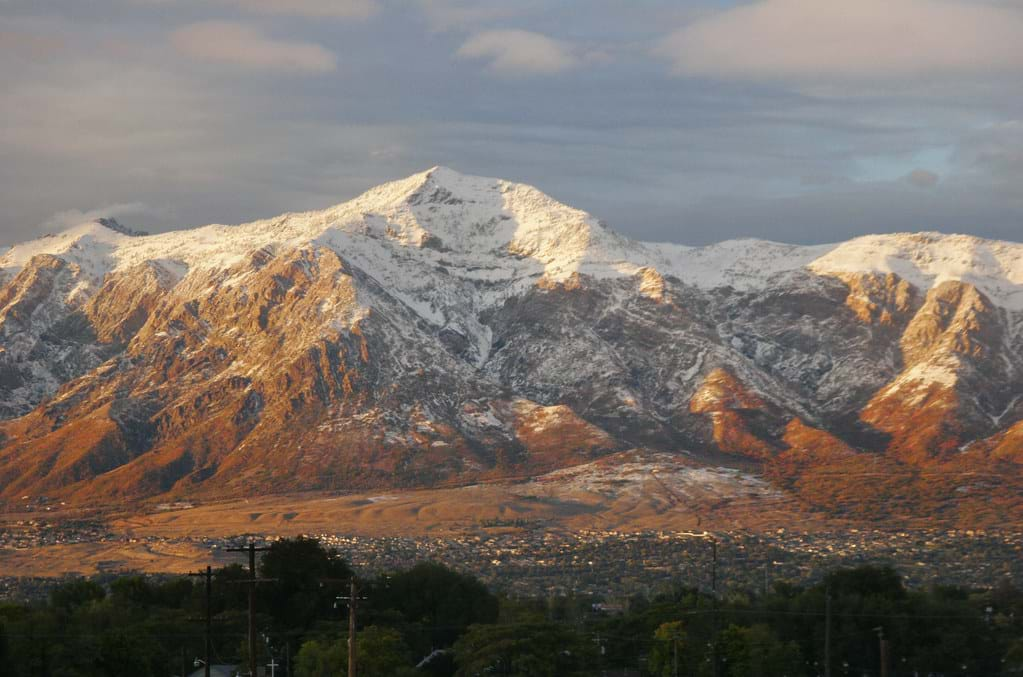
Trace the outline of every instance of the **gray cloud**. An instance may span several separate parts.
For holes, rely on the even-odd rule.
[[[986,173],[999,182],[1017,183],[1023,179],[1023,120],[1010,120],[998,124],[986,126],[970,134],[960,143],[957,154],[960,160],[970,169]]]
[[[236,6],[242,9],[261,13],[300,16],[314,18],[353,19],[364,19],[376,13],[379,9],[379,4],[374,0],[219,0]]]
[[[55,58],[65,49],[65,42],[56,36],[15,30],[0,30],[0,53],[13,59],[35,60]]]
[[[433,30],[439,31],[472,28],[482,24],[516,17],[530,10],[530,3],[524,0],[514,3],[481,2],[466,0],[417,0],[418,5]]]
[[[680,211],[660,228],[656,239],[681,240],[697,244],[705,244],[728,238],[750,236],[786,242],[821,243],[836,242],[869,233],[933,231],[971,234],[989,238],[1020,241],[1019,225],[1023,219],[1023,205],[1013,205],[999,199],[989,190],[978,191],[962,183],[939,191],[921,191],[912,187],[887,184],[860,184],[841,190],[821,191],[785,198],[758,198],[723,196],[701,200],[698,204]]]
[[[365,19],[377,13],[381,8],[378,0],[120,0],[142,7],[179,8],[187,10],[196,7],[221,5],[235,8],[242,11],[260,14],[302,17],[315,19],[358,20]],[[18,0],[8,0],[14,3]]]
[[[171,36],[171,42],[179,52],[197,60],[238,66],[261,70],[316,74],[336,70],[337,60],[334,54],[320,45],[304,41],[274,39],[264,34],[256,27],[240,23],[221,21],[211,21],[187,25],[174,31]]]
[[[917,168],[911,171],[903,177],[903,181],[915,187],[928,189],[936,186],[940,180],[940,175],[934,172],[924,169]]]
[[[0,246],[54,229],[53,213],[68,212],[68,219],[108,212],[98,206],[143,203],[150,209],[120,216],[127,225],[153,231],[215,222],[236,223],[289,211],[323,208],[352,197],[372,185],[435,165],[535,184],[558,199],[590,211],[630,237],[696,243],[746,235],[801,242],[832,241],[867,232],[931,228],[1015,238],[1023,218],[1023,127],[1023,91],[1004,70],[974,71],[973,84],[922,91],[918,80],[870,91],[836,76],[826,97],[797,80],[675,77],[645,47],[672,27],[692,25],[720,12],[720,2],[686,3],[652,0],[639,6],[593,0],[581,15],[560,3],[422,0],[414,10],[382,1],[374,17],[316,15],[241,8],[234,0],[47,0],[7,0],[0,15],[0,34],[33,37],[0,42]],[[252,52],[249,39],[219,55],[183,54],[168,37],[191,25],[239,21],[261,41],[316,46],[330,53],[297,63],[274,48]],[[494,47],[475,58],[452,58],[467,41],[491,30],[538,34],[556,44],[562,55],[541,68],[512,61],[507,72],[495,71],[501,51]],[[906,179],[915,169],[941,177],[925,190]],[[594,62],[599,50],[615,57]]]

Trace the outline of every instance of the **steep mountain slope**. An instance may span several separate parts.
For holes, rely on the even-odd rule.
[[[1018,508],[1018,429],[1023,414],[1023,245],[933,234],[871,236],[835,246],[800,247],[745,239],[701,248],[635,242],[528,186],[435,168],[377,188],[336,208],[235,226],[213,226],[146,237],[99,221],[13,248],[0,257],[0,454],[0,497],[57,496],[80,502],[323,488],[420,486],[542,473],[631,448],[686,454],[695,462],[758,468],[811,503],[837,510],[849,502],[845,488],[820,492],[827,467],[874,468],[879,461],[897,478],[900,505],[924,490],[923,471],[956,478],[983,470],[1007,511]],[[973,495],[951,486],[919,509],[968,504]]]

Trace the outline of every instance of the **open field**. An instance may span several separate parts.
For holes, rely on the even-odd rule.
[[[847,543],[857,542],[859,529],[894,529],[893,525],[846,521],[806,510],[796,499],[751,474],[735,469],[702,466],[678,456],[626,453],[532,478],[444,488],[350,494],[307,493],[199,503],[185,500],[131,511],[111,509],[90,514],[63,512],[54,506],[0,515],[0,577],[41,576],[126,571],[181,573],[237,560],[223,552],[223,547],[249,536],[259,539],[307,534],[365,544],[376,539],[447,539],[465,544],[505,536],[533,541],[546,534],[571,540],[575,534],[617,534],[669,532],[761,534],[772,540],[776,533],[803,534],[812,541],[819,535],[834,546],[821,554],[843,550],[841,534],[848,533]],[[896,530],[942,532],[957,526],[940,524],[938,519],[901,519]],[[465,557],[479,555],[470,545]],[[353,557],[365,545],[353,545]],[[973,535],[974,531],[961,528],[957,532]]]
[[[750,475],[734,470],[694,467],[671,457],[640,458],[625,455],[525,480],[426,490],[376,492],[349,495],[323,494],[276,495],[213,503],[178,503],[139,513],[107,513],[94,516],[104,524],[103,535],[78,542],[74,535],[54,536],[36,547],[0,548],[0,576],[53,576],[73,572],[85,574],[126,569],[159,572],[185,572],[218,559],[217,541],[248,535],[267,537],[307,534],[339,534],[369,537],[392,536],[456,537],[524,527],[563,533],[590,530],[626,532],[747,529],[754,531],[796,526],[808,530],[836,526],[835,522],[802,510],[797,502]],[[34,519],[57,525],[72,515],[53,512],[9,513],[0,518],[0,528],[17,529]]]
[[[800,524],[818,525],[823,519],[800,510],[798,503],[751,476],[732,470],[696,468],[673,461],[670,457],[618,464],[604,462],[581,465],[528,480],[406,492],[394,491],[338,496],[272,496],[198,506],[183,510],[168,510],[114,520],[114,527],[127,533],[176,537],[200,535],[223,536],[249,533],[288,535],[307,533],[345,533],[359,535],[448,535],[476,530],[485,522],[520,521],[542,524],[551,529],[595,529],[624,531],[729,528],[759,529]]]

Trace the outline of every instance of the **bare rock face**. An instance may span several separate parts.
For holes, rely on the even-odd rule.
[[[748,390],[727,370],[719,368],[709,373],[690,401],[690,413],[707,415],[711,420],[713,442],[721,452],[763,460],[771,459],[779,450],[772,442],[773,435],[771,429],[779,412],[756,394]]]
[[[905,461],[925,462],[928,457],[954,455],[964,443],[995,431],[989,412],[1000,411],[1019,390],[1020,378],[1014,365],[996,367],[993,357],[1004,348],[1007,331],[1003,314],[973,286],[962,282],[949,281],[932,288],[899,339],[904,369],[893,381],[874,396],[861,413],[862,420],[891,436],[890,450]]]
[[[156,262],[145,262],[134,268],[109,274],[101,287],[85,305],[83,311],[97,338],[101,343],[115,345],[126,345],[146,323],[155,308],[177,281],[172,273]]]
[[[845,302],[863,324],[900,329],[904,329],[907,322],[919,304],[916,291],[913,286],[893,273],[881,274],[846,274],[839,276],[848,286],[849,292]]]
[[[1003,459],[1023,466],[1023,420],[1005,431],[998,434],[986,443],[991,457],[995,459]]]
[[[0,499],[45,495],[81,503],[321,489],[424,486],[531,475],[639,449],[690,456],[690,461],[755,469],[811,506],[846,515],[947,513],[958,519],[996,519],[1018,508],[1023,416],[1023,245],[930,234],[863,238],[832,247],[807,248],[741,241],[699,249],[632,242],[583,212],[560,204],[533,188],[434,168],[322,212],[149,236],[95,223],[12,249],[0,258]],[[998,478],[981,487],[932,479],[979,472]]]
[[[592,459],[621,449],[622,443],[603,430],[579,417],[570,407],[563,405],[544,407],[526,400],[521,400],[514,403],[516,437],[525,448],[529,468],[560,468],[587,462]]]

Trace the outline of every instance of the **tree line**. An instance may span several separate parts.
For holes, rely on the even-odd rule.
[[[359,677],[515,675],[562,676],[596,674],[731,677],[881,674],[881,636],[887,643],[888,675],[1023,675],[1023,592],[1004,581],[984,591],[945,586],[910,591],[891,567],[864,567],[828,572],[817,584],[797,586],[777,581],[770,591],[730,591],[716,596],[678,581],[650,597],[639,596],[610,605],[591,597],[564,596],[517,599],[495,595],[476,578],[429,561],[401,571],[360,579],[356,642]],[[0,674],[16,677],[162,677],[192,673],[196,658],[205,656],[205,582],[187,577],[129,575],[106,581],[76,579],[56,585],[44,601],[0,603]],[[277,541],[261,556],[256,591],[257,663],[274,662],[276,676],[331,677],[346,674],[349,582],[356,573],[337,552],[323,548],[317,540],[300,538]],[[210,602],[212,663],[244,665],[247,660],[248,570],[237,564],[213,571]]]

